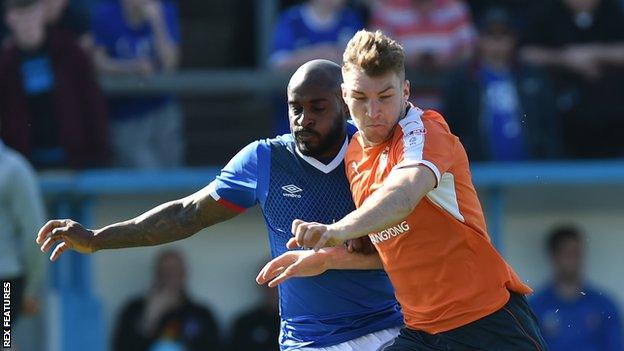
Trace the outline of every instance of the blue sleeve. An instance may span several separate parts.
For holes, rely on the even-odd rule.
[[[258,200],[257,192],[258,182],[258,152],[261,147],[260,142],[256,141],[248,145],[236,154],[222,170],[213,182],[211,191],[216,200],[231,208],[242,211],[255,205]]]
[[[168,30],[172,40],[176,43],[179,43],[181,37],[180,33],[179,14],[177,4],[170,2],[163,3],[165,20],[167,24]]]

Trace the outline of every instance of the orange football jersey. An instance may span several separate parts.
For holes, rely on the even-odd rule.
[[[383,182],[393,169],[423,165],[431,169],[437,180],[436,187],[423,198],[412,213],[403,220],[390,227],[369,236],[376,247],[394,287],[397,299],[401,305],[406,324],[410,329],[422,330],[433,334],[460,327],[492,313],[504,306],[509,298],[509,290],[522,294],[530,293],[531,289],[523,283],[490,242],[482,209],[472,182],[467,155],[458,138],[451,133],[443,117],[435,111],[423,111],[411,105],[406,117],[399,121],[391,139],[379,145],[365,148],[360,133],[355,134],[347,150],[345,166],[355,204],[359,207]]]

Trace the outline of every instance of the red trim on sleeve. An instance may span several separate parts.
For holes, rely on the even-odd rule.
[[[238,213],[241,213],[245,211],[247,209],[231,202],[221,197],[217,202],[218,203],[223,206]]]

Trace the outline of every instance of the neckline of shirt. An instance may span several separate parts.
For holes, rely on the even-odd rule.
[[[345,156],[348,145],[348,137],[346,137],[342,146],[337,155],[333,159],[329,164],[325,164],[314,158],[310,156],[303,155],[297,147],[295,144],[295,150],[296,154],[310,165],[326,174],[330,173],[338,167],[342,162]]]

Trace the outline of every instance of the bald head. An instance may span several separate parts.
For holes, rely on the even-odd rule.
[[[324,89],[328,91],[336,92],[340,95],[340,88],[342,81],[342,76],[341,67],[337,64],[328,60],[319,59],[315,60],[309,61],[298,68],[292,76],[288,85],[288,92],[304,87],[312,87]]]
[[[333,62],[326,60],[313,60],[304,64],[293,74],[288,85],[287,94],[288,98],[290,127],[299,151],[305,155],[320,158],[331,158],[337,154],[345,139],[348,110],[342,98],[341,90],[342,74],[340,66]]]

